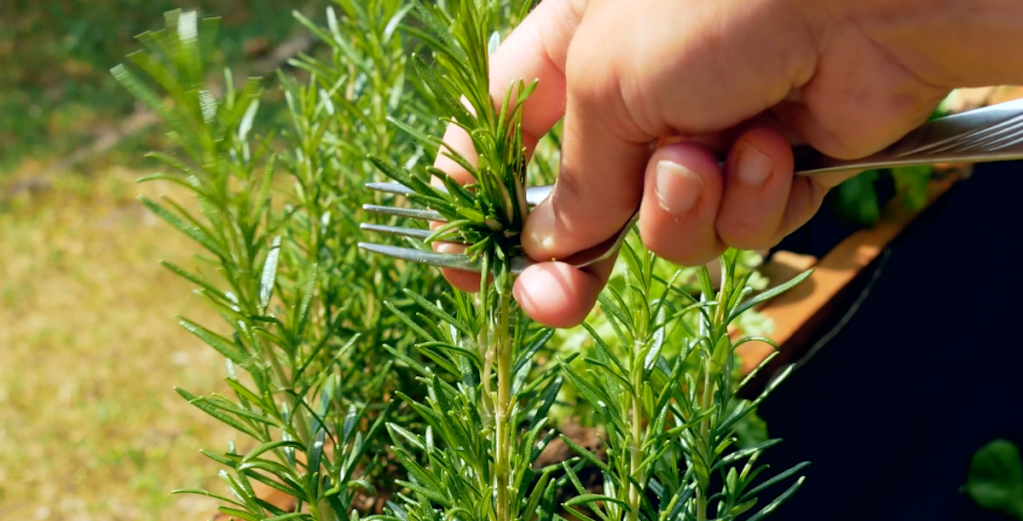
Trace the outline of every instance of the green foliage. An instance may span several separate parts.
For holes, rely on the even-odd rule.
[[[999,439],[991,442],[980,449],[971,460],[965,489],[978,505],[986,509],[998,511],[1017,519],[1023,519],[1023,461],[1021,461],[1019,449],[1012,443],[1006,440]]]
[[[438,168],[428,167],[416,172],[394,166],[381,159],[373,158],[383,174],[415,191],[407,197],[411,201],[440,213],[448,221],[423,241],[426,246],[436,241],[451,241],[469,244],[466,253],[473,260],[480,259],[494,270],[498,289],[507,287],[508,265],[512,257],[522,254],[519,237],[528,209],[525,196],[527,165],[526,150],[522,142],[521,123],[523,104],[536,87],[536,81],[527,86],[520,81],[510,87],[502,105],[496,109],[489,90],[489,50],[500,36],[489,31],[498,3],[481,6],[472,1],[457,1],[437,5],[415,2],[421,22],[429,31],[406,25],[405,30],[430,46],[432,63],[419,56],[413,59],[429,99],[445,120],[463,130],[471,139],[477,156],[473,162],[456,151],[444,147],[441,138],[402,126],[432,152],[438,152],[458,163],[472,176],[473,181],[464,187]],[[431,185],[431,177],[441,180],[444,186]]]
[[[881,210],[877,192],[875,186],[880,176],[879,170],[869,170],[860,173],[844,182],[834,189],[833,201],[839,217],[846,221],[866,226],[872,225],[879,219]]]
[[[562,381],[549,366],[531,370],[532,358],[550,336],[541,331],[529,336],[529,321],[508,298],[509,274],[499,267],[513,248],[500,237],[525,214],[521,195],[525,166],[518,125],[505,126],[503,115],[494,125],[481,28],[487,24],[471,0],[452,3],[453,17],[440,8],[421,10],[425,25],[440,35],[416,34],[431,44],[435,56],[456,57],[450,61],[438,60],[443,74],[419,70],[437,107],[473,137],[479,163],[446,152],[476,179],[470,192],[434,168],[417,173],[380,166],[385,173],[412,190],[411,201],[439,211],[450,221],[433,238],[455,238],[481,254],[484,274],[496,257],[494,285],[484,276],[477,301],[461,295],[432,302],[420,299],[427,313],[406,323],[422,339],[416,348],[435,365],[416,367],[429,392],[427,401],[409,401],[428,425],[422,434],[389,424],[398,455],[409,474],[408,494],[389,506],[389,519],[549,519],[556,514],[553,500],[558,489],[570,483],[576,494],[561,506],[574,517],[589,519],[583,508],[600,519],[707,519],[709,501],[717,501],[717,519],[733,519],[756,506],[759,492],[796,474],[804,463],[756,485],[754,481],[767,467],[754,464],[762,451],[780,440],[770,440],[737,451],[738,427],[784,376],[753,402],[738,399],[738,392],[749,379],[736,381],[734,347],[753,338],[731,341],[728,326],[752,307],[800,282],[805,276],[754,297],[753,270],[740,270],[736,250],[723,255],[721,284],[714,290],[708,269],[669,271],[635,239],[623,248],[623,275],[610,283],[600,297],[601,309],[616,338],[614,349],[586,324],[596,343],[595,355],[586,359],[591,370],[582,372],[567,359],[557,361],[562,373],[602,421],[608,457],[607,463],[563,437],[565,443],[577,450],[580,457],[542,470],[531,467],[552,433],[542,433]],[[577,472],[591,464],[604,476],[600,494],[585,489]],[[756,520],[771,513],[800,487],[802,477],[754,515]],[[499,113],[516,121],[524,95],[509,110],[510,94]],[[418,136],[426,144],[445,154],[437,137]],[[719,492],[710,490],[714,474],[725,484]],[[443,180],[445,191],[429,185],[430,175]],[[695,275],[688,285],[678,282],[683,274]],[[455,102],[467,98],[472,113]]]
[[[438,212],[448,220],[424,241],[424,247],[437,240],[468,243],[467,253],[481,264],[481,271],[494,277],[481,277],[481,288],[474,301],[460,293],[435,303],[413,294],[428,315],[421,326],[406,316],[406,322],[422,341],[416,348],[433,366],[419,366],[395,349],[395,356],[416,369],[427,389],[427,400],[417,401],[401,395],[422,417],[427,426],[424,434],[416,434],[389,423],[396,454],[410,476],[401,502],[388,505],[391,515],[398,519],[434,519],[453,517],[507,521],[551,512],[555,484],[547,471],[533,487],[538,476],[531,466],[553,433],[538,439],[546,425],[546,416],[562,384],[554,369],[546,368],[533,375],[533,357],[551,335],[535,328],[511,299],[510,258],[521,254],[519,234],[528,211],[525,196],[527,161],[521,133],[522,105],[536,86],[515,85],[498,109],[490,97],[489,54],[499,37],[492,29],[494,16],[502,11],[501,4],[467,0],[433,5],[415,3],[423,31],[410,24],[402,28],[430,46],[432,62],[422,60],[416,65],[426,98],[443,122],[457,125],[471,138],[475,154],[474,161],[443,146],[441,139],[396,123],[434,153],[446,155],[467,170],[474,181],[465,187],[433,166],[415,171],[372,158],[382,173],[412,189],[409,200]],[[441,180],[443,189],[430,184],[431,177]],[[455,309],[454,315],[442,310],[444,304]]]
[[[926,203],[928,182],[930,181],[933,167],[926,165],[893,168],[889,170],[894,182],[896,191],[903,205],[911,211],[917,211],[923,208]]]
[[[512,298],[509,258],[520,253],[518,238],[527,210],[523,191],[527,177],[550,178],[555,170],[558,132],[551,133],[529,165],[521,137],[522,106],[535,85],[518,82],[496,108],[489,94],[489,51],[526,12],[530,3],[463,0],[410,5],[402,0],[337,0],[326,12],[326,28],[296,12],[297,20],[330,48],[329,58],[301,56],[291,62],[302,74],[277,76],[290,118],[279,131],[259,132],[263,82],[251,78],[238,86],[226,71],[227,92],[218,99],[204,83],[218,23],[187,10],[167,13],[167,30],[140,35],[144,49],[112,71],[125,88],[163,118],[176,151],[151,154],[167,171],[144,179],[180,184],[194,194],[194,204],[143,199],[144,204],[204,250],[197,269],[167,264],[225,318],[219,327],[182,318],[181,325],[226,357],[231,396],[178,393],[198,408],[235,429],[245,440],[221,453],[203,452],[228,469],[222,475],[233,497],[192,490],[221,499],[223,511],[242,519],[350,519],[356,494],[393,496],[383,517],[388,519],[549,520],[563,512],[594,512],[604,519],[704,519],[715,500],[719,519],[731,519],[747,510],[762,518],[798,489],[802,477],[770,503],[757,505],[761,491],[798,473],[802,464],[758,485],[757,455],[778,440],[766,440],[753,411],[770,389],[752,402],[736,396],[746,382],[736,370],[734,347],[751,338],[733,340],[728,327],[753,314],[752,307],[800,281],[766,291],[749,252],[728,251],[721,259],[720,283],[713,283],[710,270],[673,267],[650,254],[634,234],[627,243],[611,283],[601,296],[600,319],[584,326],[594,343],[585,362],[559,347],[567,338],[532,322]],[[450,222],[428,239],[466,242],[486,274],[475,296],[452,290],[428,267],[363,253],[357,247],[363,204],[396,204],[389,196],[361,188],[384,175],[412,188],[411,201],[442,213]],[[566,396],[565,387],[585,399],[577,414],[595,416],[608,450],[606,462],[565,439],[578,456],[540,469],[535,461],[556,434],[551,409]],[[468,133],[475,149],[473,161],[442,147],[437,135],[452,121]],[[465,188],[424,162],[444,153],[468,170],[474,181]],[[285,512],[253,495],[256,481],[299,499],[299,511]],[[578,474],[585,468],[598,469],[604,481],[599,491],[585,489]],[[561,506],[558,493],[570,487],[575,493]]]
[[[326,9],[327,28],[321,27],[296,12],[295,17],[332,48],[329,60],[302,55],[292,63],[310,75],[304,84],[288,74],[278,74],[290,116],[284,135],[292,151],[282,156],[295,184],[286,209],[291,211],[287,231],[294,240],[284,259],[295,267],[317,262],[320,267],[314,287],[337,307],[345,306],[348,325],[361,336],[347,362],[363,375],[350,379],[348,391],[370,407],[379,407],[380,386],[366,386],[364,382],[397,377],[386,389],[406,387],[405,374],[387,375],[391,361],[382,348],[386,342],[403,347],[409,344],[400,321],[383,306],[389,299],[402,309],[416,308],[415,302],[400,295],[401,288],[410,288],[431,295],[444,290],[436,273],[421,266],[401,264],[385,257],[363,255],[358,248],[359,224],[369,218],[361,209],[364,204],[384,204],[381,194],[361,189],[364,183],[374,179],[375,167],[366,158],[366,151],[385,150],[396,156],[406,155],[411,167],[424,154],[421,146],[385,122],[388,118],[425,131],[431,130],[421,116],[422,102],[405,78],[406,61],[405,44],[395,30],[409,10],[398,0],[338,1],[339,14],[332,6]]]
[[[432,520],[453,517],[470,520],[487,519],[532,519],[554,511],[553,496],[557,484],[550,476],[558,468],[533,469],[533,463],[554,435],[546,416],[563,383],[556,364],[537,365],[534,358],[551,336],[552,331],[534,326],[518,309],[507,309],[498,314],[499,319],[510,315],[512,324],[492,324],[492,318],[479,313],[484,307],[464,293],[458,292],[436,304],[424,301],[419,322],[406,318],[421,342],[417,347],[424,357],[434,362],[432,366],[418,365],[395,350],[395,357],[416,368],[428,396],[420,403],[402,395],[421,415],[426,424],[425,432],[414,433],[397,424],[388,424],[398,459],[408,471],[409,481],[402,483],[410,493],[398,495],[402,502],[389,504],[395,519]],[[502,342],[503,327],[510,327],[510,335]],[[443,311],[439,304],[446,304],[454,313]]]
[[[805,463],[783,472],[760,485],[752,485],[765,466],[755,466],[761,452],[781,440],[770,440],[737,450],[738,426],[784,377],[783,373],[753,402],[740,399],[737,394],[749,379],[735,382],[734,348],[756,337],[748,337],[732,342],[727,326],[746,309],[793,286],[809,274],[750,299],[753,289],[746,284],[752,274],[737,276],[737,252],[730,250],[722,257],[723,276],[720,288],[715,292],[706,266],[698,271],[700,298],[679,290],[676,281],[683,271],[678,269],[668,280],[654,275],[657,258],[643,248],[627,244],[622,253],[627,269],[625,291],[610,289],[600,300],[618,341],[614,350],[591,328],[598,347],[596,356],[587,360],[592,380],[566,365],[566,372],[603,421],[607,432],[608,465],[601,465],[604,494],[583,502],[601,519],[707,519],[709,503],[717,501],[716,519],[733,519],[758,505],[758,492],[801,471]],[[773,511],[800,486],[802,477],[753,517],[760,518]],[[685,333],[675,352],[665,347],[675,328]],[[696,328],[684,320],[688,315],[696,316]],[[602,509],[593,502],[605,501]]]
[[[366,21],[401,20],[401,3],[382,0],[348,5],[340,18],[330,9],[331,32],[358,30],[363,39],[335,53],[370,59],[362,73],[332,69],[306,55],[299,66],[328,71],[302,85],[284,75],[281,80],[292,121],[281,137],[258,135],[254,126],[263,91],[261,80],[249,79],[237,90],[229,71],[225,73],[226,93],[218,100],[204,84],[218,20],[200,18],[195,11],[172,11],[166,15],[167,29],[139,36],[145,48],[111,71],[130,93],[160,115],[178,152],[151,154],[167,171],[143,179],[177,183],[193,192],[196,205],[142,198],[143,204],[197,243],[205,252],[199,263],[211,267],[208,272],[167,264],[169,269],[196,286],[199,294],[223,316],[229,335],[182,317],[181,324],[226,357],[233,396],[196,397],[184,390],[178,392],[202,410],[229,425],[257,445],[253,452],[206,453],[233,471],[223,477],[240,504],[223,507],[238,517],[259,519],[281,513],[252,497],[251,481],[260,481],[298,498],[316,519],[346,518],[356,489],[369,489],[379,472],[384,437],[376,435],[390,408],[381,396],[405,385],[383,348],[385,342],[402,347],[407,343],[400,321],[381,304],[392,299],[396,309],[416,305],[411,299],[392,298],[402,286],[430,294],[439,293],[438,276],[417,266],[401,266],[389,259],[357,255],[359,205],[373,201],[358,187],[373,173],[373,166],[355,151],[390,147],[415,153],[418,147],[405,138],[350,114],[371,112],[413,122],[415,117],[400,110],[408,96],[399,72],[405,68],[401,41],[387,42],[388,27]]]
[[[562,356],[578,352],[593,356],[596,352],[595,336],[599,336],[608,349],[616,353],[626,352],[629,348],[616,333],[611,317],[597,305],[588,315],[583,326],[556,331],[551,343],[555,352]],[[663,259],[654,259],[651,266],[653,280],[662,282],[672,280],[675,290],[671,295],[681,292],[697,297],[700,291],[699,278],[700,268],[677,266]],[[552,411],[555,421],[571,418],[589,426],[595,425],[596,418],[592,413],[592,409],[576,392],[574,386],[565,386],[557,406]],[[685,323],[685,327],[674,327],[664,332],[663,355],[669,357],[678,356],[682,346],[687,343],[690,333],[699,327],[699,313],[684,313],[676,319]],[[764,261],[760,255],[751,251],[738,251],[735,265],[736,277],[748,277],[746,285],[756,291],[763,291],[769,282],[755,269]],[[757,311],[749,308],[731,323],[739,331],[752,336],[769,336],[773,331],[773,322]],[[737,423],[740,447],[747,447],[766,440],[766,427],[753,411]],[[625,294],[631,290],[628,264],[619,261],[611,275],[606,292]],[[639,251],[647,251],[635,231],[627,239],[630,248]],[[685,370],[695,370],[696,366],[686,361]],[[743,376],[737,369],[734,375],[737,383]],[[579,367],[584,363],[579,357],[572,367]]]

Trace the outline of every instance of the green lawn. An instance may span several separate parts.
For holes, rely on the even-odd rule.
[[[230,432],[187,404],[172,389],[177,385],[203,394],[219,387],[223,374],[222,357],[177,326],[174,314],[183,311],[204,322],[217,323],[186,284],[157,264],[162,259],[191,264],[192,244],[153,217],[133,198],[137,192],[158,196],[165,187],[133,184],[135,173],[113,170],[91,179],[65,176],[47,196],[20,200],[0,214],[0,371],[0,519],[206,519],[215,509],[215,503],[193,496],[171,496],[170,489],[211,483],[219,467],[198,454],[199,447],[224,448]]]

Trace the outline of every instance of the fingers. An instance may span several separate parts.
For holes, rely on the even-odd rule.
[[[791,145],[776,131],[766,126],[757,126],[744,131],[734,142],[723,172],[713,153],[703,146],[688,142],[673,142],[656,150],[646,164],[639,224],[645,245],[658,256],[680,264],[694,266],[712,261],[728,246],[746,249],[769,248],[812,216],[819,206],[827,189],[853,174],[793,177]],[[545,262],[529,267],[515,280],[514,295],[524,311],[535,320],[549,327],[572,327],[582,322],[593,307],[610,274],[614,263],[612,259],[590,269],[580,270],[560,262]]]
[[[528,84],[535,79],[539,84],[526,103],[523,115],[522,126],[523,137],[530,149],[564,116],[566,87],[565,68],[567,52],[581,19],[585,5],[585,0],[543,0],[497,49],[491,59],[491,95],[499,107],[509,88],[520,80]]]
[[[444,268],[439,269],[442,274],[452,286],[464,292],[471,293],[479,291],[480,285],[480,274],[474,272]],[[459,254],[464,253],[466,247],[458,244],[442,243],[434,243],[433,247],[434,251],[451,254]]]
[[[605,5],[602,12],[587,11],[585,23],[578,28],[568,52],[565,70],[567,93],[560,171],[551,195],[533,210],[524,227],[522,244],[527,254],[534,259],[562,258],[600,243],[618,231],[635,211],[643,193],[642,172],[653,149],[652,142],[657,136],[635,127],[621,96],[617,66],[607,52],[600,52],[609,24],[605,18],[620,12]]]
[[[799,19],[772,2],[744,2],[733,0],[714,2],[645,0],[632,2],[592,2],[569,48],[565,71],[567,93],[561,170],[551,197],[536,208],[524,227],[523,246],[533,259],[561,258],[594,245],[612,236],[636,209],[641,200],[655,200],[656,193],[644,179],[650,159],[656,139],[675,133],[689,138],[719,133],[752,118],[784,99],[791,88],[813,74],[812,47]],[[679,245],[662,244],[674,257],[695,260],[715,247],[705,213],[681,216],[665,212],[654,205],[643,211],[650,237],[666,240],[665,222],[691,220],[704,235],[694,236]],[[608,39],[621,34],[620,44],[611,48]],[[720,202],[704,202],[698,209],[716,208]],[[785,38],[778,38],[779,27],[787,27]]]
[[[511,86],[521,80],[527,84],[538,79],[538,86],[525,104],[522,123],[523,141],[528,150],[532,150],[537,142],[563,116],[565,108],[565,82],[564,67],[567,50],[581,15],[581,2],[576,0],[546,0],[537,6],[495,51],[490,60],[490,93],[496,107],[501,104]],[[470,137],[457,125],[449,125],[443,139],[447,147],[460,153],[475,164],[476,155]],[[446,156],[439,154],[435,166],[460,182],[467,183],[472,181],[470,174]]]
[[[811,97],[811,102],[783,102],[772,108],[773,112],[783,124],[820,152],[839,159],[850,159],[867,156],[880,150],[894,142],[927,120],[943,98],[945,94],[919,91],[902,96],[879,95],[858,103],[833,104],[822,107],[825,102],[816,103]]]
[[[525,312],[536,321],[548,327],[563,328],[572,327],[582,323],[595,304],[600,292],[607,282],[612,270],[616,259],[612,258],[582,270],[560,262],[548,262],[536,264],[523,271],[516,280],[513,290],[513,296]]]
[[[597,124],[590,124],[589,117],[577,115],[565,120],[566,136],[573,136],[563,143],[563,161],[560,172],[550,196],[534,208],[526,222],[523,232],[522,244],[527,254],[534,259],[559,259],[596,245],[610,237],[622,227],[636,209],[642,193],[641,175],[650,153],[650,144],[634,143],[619,139],[608,133],[602,133]]]
[[[735,140],[723,171],[713,153],[703,146],[687,142],[675,142],[656,149],[645,168],[639,226],[645,245],[658,256],[683,265],[696,266],[712,261],[729,246],[745,249],[764,249],[774,245],[815,213],[828,188],[853,174],[839,176],[793,177],[791,145],[776,131],[763,125],[747,129]],[[572,327],[583,321],[609,277],[614,259],[592,269],[580,270],[559,262],[538,263],[524,271],[515,282],[514,295],[526,313],[539,322],[550,327]]]
[[[794,176],[791,144],[775,129],[762,125],[749,128],[739,135],[731,147],[723,171],[710,151],[690,142],[673,142],[662,147],[653,154],[646,168],[644,192],[639,224],[644,243],[658,256],[682,265],[695,266],[711,262],[728,247],[750,250],[770,249],[812,217],[819,208],[828,189],[853,176],[856,172],[811,176]]]
[[[725,170],[725,191],[716,225],[717,233],[725,243],[737,248],[755,250],[770,248],[779,242],[783,236],[782,224],[793,182],[793,162],[791,146],[776,133],[765,128],[756,128],[748,131],[733,145]]]
[[[693,144],[677,143],[660,148],[652,157],[646,170],[645,187],[639,222],[640,232],[646,246],[657,255],[682,265],[697,266],[710,261],[725,248],[718,236],[714,225],[721,199],[723,183],[718,163],[708,151]]]
[[[782,232],[781,238],[790,234],[808,222],[819,210],[828,191],[861,172],[861,170],[839,172],[809,176],[796,176],[793,181],[781,227]]]
[[[822,43],[820,58],[811,77],[783,101],[773,106],[771,110],[783,124],[819,151],[836,158],[847,159],[866,156],[889,145],[926,120],[949,93],[949,89],[925,83],[888,52],[878,52],[877,42],[865,42],[855,38],[841,38]],[[864,52],[860,45],[866,45],[868,52]]]

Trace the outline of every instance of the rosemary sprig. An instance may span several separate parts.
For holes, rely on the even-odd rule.
[[[376,156],[371,158],[382,173],[412,189],[411,201],[440,213],[449,222],[433,232],[423,243],[454,239],[471,245],[465,253],[475,260],[487,256],[496,276],[495,284],[501,291],[510,286],[507,264],[512,257],[522,253],[519,238],[528,210],[524,189],[528,162],[521,132],[523,105],[538,84],[519,81],[510,88],[501,106],[496,107],[489,93],[489,51],[499,36],[488,32],[500,4],[463,0],[427,4],[413,0],[424,29],[406,25],[402,29],[427,44],[431,52],[429,58],[419,55],[412,56],[416,72],[430,101],[440,110],[443,121],[458,126],[470,136],[479,160],[473,161],[446,147],[441,139],[398,122],[391,121],[433,151],[450,158],[468,171],[474,181],[464,187],[438,168],[428,167],[415,171],[389,164]],[[431,185],[431,178],[439,180],[441,185]]]
[[[498,108],[490,97],[489,52],[497,38],[488,29],[500,4],[462,0],[433,4],[415,3],[423,29],[406,26],[405,31],[425,42],[431,50],[430,61],[417,56],[417,70],[427,96],[444,121],[458,126],[470,136],[478,159],[472,162],[433,136],[398,124],[423,144],[459,163],[474,180],[464,187],[435,167],[415,172],[372,158],[384,174],[414,190],[408,199],[442,214],[449,223],[435,230],[425,243],[452,238],[470,244],[466,253],[481,263],[484,275],[475,302],[459,292],[449,303],[457,308],[453,316],[418,298],[434,319],[448,324],[449,330],[406,322],[425,342],[416,347],[448,375],[441,380],[429,367],[420,367],[429,397],[425,404],[406,399],[430,427],[422,436],[391,425],[392,435],[411,479],[405,485],[413,494],[390,508],[396,519],[435,519],[439,507],[443,516],[509,521],[541,515],[550,518],[555,484],[547,470],[540,479],[531,466],[551,435],[538,439],[547,422],[545,416],[562,384],[549,368],[534,374],[532,357],[551,335],[540,332],[535,341],[527,342],[527,334],[536,329],[512,300],[510,258],[521,254],[519,236],[528,211],[524,193],[527,162],[521,131],[522,106],[537,84],[516,83]],[[415,447],[428,464],[420,467],[411,450]],[[444,190],[431,184],[430,178],[439,180]],[[528,414],[528,431],[521,430]],[[439,435],[441,447],[432,440]]]
[[[704,521],[708,519],[733,520],[760,504],[759,492],[798,473],[807,463],[797,465],[758,485],[754,482],[767,467],[755,465],[761,453],[781,440],[768,440],[753,446],[737,448],[737,427],[789,373],[782,373],[752,402],[738,398],[739,390],[753,375],[736,382],[734,348],[750,340],[772,341],[761,337],[745,337],[733,342],[727,326],[755,305],[787,290],[809,276],[808,272],[779,287],[750,298],[753,291],[747,284],[753,273],[738,274],[737,266],[738,251],[729,250],[720,258],[723,271],[720,289],[714,290],[707,267],[699,268],[700,298],[678,289],[679,269],[668,281],[655,276],[658,259],[637,242],[625,244],[622,255],[626,268],[625,291],[610,288],[599,301],[623,352],[614,352],[593,327],[587,326],[596,344],[596,356],[587,359],[590,368],[583,372],[564,362],[565,373],[602,419],[606,430],[608,463],[598,465],[603,477],[603,494],[581,496],[565,504],[577,516],[587,515],[577,509],[584,505],[599,518],[631,521],[673,519]],[[760,519],[773,511],[799,488],[804,478],[800,479],[749,519]],[[681,346],[665,346],[665,338],[677,338],[675,330],[680,328],[685,340]],[[695,315],[697,328],[690,327],[689,315]]]
[[[389,503],[390,519],[428,520],[453,518],[479,520],[550,519],[555,510],[554,493],[560,482],[552,476],[559,468],[533,469],[533,463],[555,434],[548,424],[547,414],[563,384],[556,365],[537,366],[533,358],[549,339],[553,331],[535,326],[506,298],[494,298],[509,308],[499,307],[496,316],[509,318],[507,322],[493,324],[493,315],[472,296],[458,292],[433,304],[410,293],[425,309],[419,320],[401,315],[421,341],[416,347],[433,366],[419,365],[398,350],[391,351],[395,357],[420,373],[420,380],[427,389],[427,398],[420,402],[400,394],[422,417],[427,426],[424,431],[415,432],[395,423],[388,424],[399,460],[409,472],[409,480],[402,483],[410,493],[398,495],[401,501]],[[454,310],[448,314],[441,305]]]

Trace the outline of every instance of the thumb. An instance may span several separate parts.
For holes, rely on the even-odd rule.
[[[564,127],[560,171],[551,194],[531,212],[524,225],[521,244],[528,255],[539,262],[562,259],[600,243],[617,233],[638,208],[643,192],[643,175],[647,161],[654,149],[655,136],[638,131],[627,114],[619,89],[612,79],[618,76],[608,69],[611,65],[591,49],[600,49],[587,34],[587,25],[585,21],[579,28],[569,49],[565,67],[567,97],[565,106]]]
[[[574,136],[588,145],[585,151],[579,149],[577,145],[565,145],[560,173],[548,198],[536,206],[526,220],[523,231],[522,245],[526,253],[535,260],[544,261],[563,259],[600,243],[617,233],[638,208],[643,192],[642,174],[652,149],[647,143],[639,144],[617,139],[606,132],[600,133],[598,127],[592,126],[586,130],[576,129]],[[572,126],[573,118],[566,116],[566,136]]]

